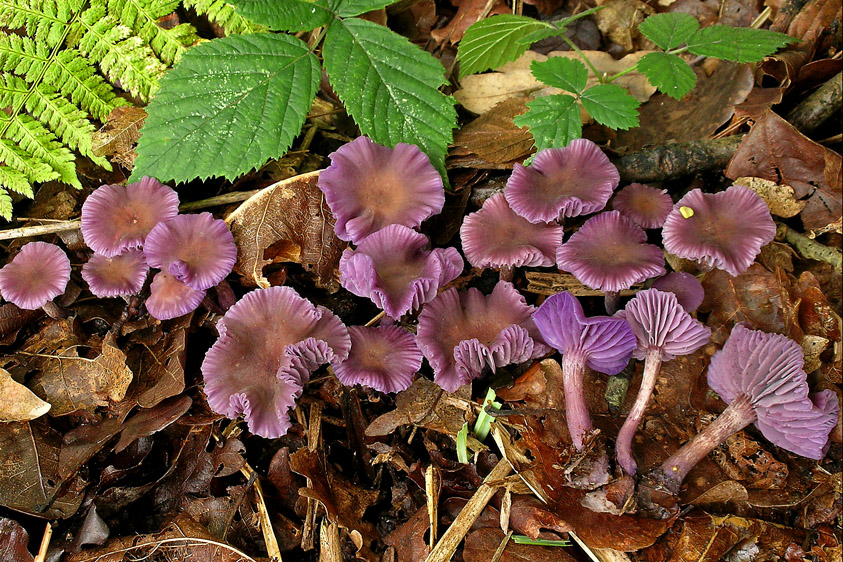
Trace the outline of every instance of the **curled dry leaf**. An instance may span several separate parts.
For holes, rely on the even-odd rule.
[[[0,422],[26,421],[34,419],[46,413],[52,406],[39,398],[24,385],[15,381],[5,369],[0,368]]]
[[[647,17],[654,13],[654,9],[639,0],[599,0],[595,3],[603,9],[595,13],[594,17],[598,27],[608,40],[621,45],[627,52],[635,50],[644,42],[649,43],[638,30],[638,26]]]
[[[388,435],[401,425],[411,424],[454,436],[458,433],[466,421],[466,404],[445,391],[438,385],[426,379],[419,378],[406,390],[396,395],[396,409],[378,417],[367,427],[365,434],[370,437],[376,437]],[[469,447],[474,449],[473,443],[479,445],[473,438],[469,436]]]
[[[498,0],[486,11],[487,0],[451,0],[451,4],[458,7],[458,11],[445,27],[433,30],[429,34],[438,43],[445,41],[451,44],[455,44],[461,40],[470,26],[485,17],[501,14],[509,13],[509,9],[503,1]]]
[[[140,130],[147,115],[146,111],[139,107],[129,106],[115,108],[109,115],[104,125],[92,135],[92,150],[94,155],[109,157],[115,162],[132,171],[136,155],[134,147],[140,137]]]
[[[514,96],[499,103],[490,110],[458,130],[454,134],[454,147],[449,153],[448,167],[484,167],[496,169],[510,169],[515,161],[519,161],[528,155],[532,149],[533,139],[526,127],[520,128],[514,124],[513,118],[527,111],[525,103],[530,99],[526,96]],[[481,160],[465,158],[474,154]],[[467,166],[459,160],[471,160]],[[481,165],[485,160],[485,166]]]
[[[340,257],[347,244],[337,238],[334,232],[334,219],[317,184],[319,171],[304,174],[281,181],[262,190],[244,202],[226,218],[238,249],[238,257],[234,269],[244,277],[244,281],[249,285],[266,288],[271,284],[263,273],[264,267],[272,263],[289,262],[298,263],[313,274],[316,285],[333,292],[339,289],[338,263]]]
[[[8,560],[18,562],[32,562],[34,559],[27,549],[29,537],[25,529],[18,523],[11,519],[0,517],[0,560]]]
[[[785,184],[778,184],[774,182],[763,178],[749,177],[740,177],[735,180],[733,184],[746,186],[756,192],[765,202],[768,206],[772,214],[780,217],[787,218],[792,217],[800,213],[807,206],[807,201],[795,199],[794,189],[790,186]]]
[[[133,394],[136,398],[138,405],[144,408],[152,408],[164,400],[181,393],[185,389],[184,374],[184,368],[186,357],[185,349],[188,331],[193,314],[191,313],[178,318],[167,324],[169,331],[158,341],[151,345],[144,345],[141,352],[140,364],[143,368],[138,368],[138,380],[133,389]]]

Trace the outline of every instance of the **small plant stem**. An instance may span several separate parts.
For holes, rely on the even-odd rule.
[[[747,395],[741,393],[735,399],[713,422],[667,459],[661,466],[655,476],[673,493],[677,493],[683,480],[695,465],[730,436],[756,420],[756,415]]]
[[[604,82],[604,78],[601,74],[591,62],[585,55],[579,47],[563,33],[564,34],[559,35],[562,40],[581,58],[586,65],[602,84]]]
[[[612,76],[607,78],[605,81],[606,83],[610,83],[620,77],[638,70],[638,63],[624,70],[619,72]]]
[[[620,306],[620,292],[616,291],[608,291],[604,293],[604,307],[608,315],[613,315],[619,310]]]
[[[584,398],[582,378],[584,373],[586,358],[582,352],[571,351],[563,355],[562,367],[563,373],[563,385],[567,423],[573,443],[578,450],[582,449],[584,435],[592,430],[592,424]]]
[[[645,359],[641,385],[632,408],[627,417],[618,435],[616,443],[616,454],[619,465],[630,475],[635,475],[637,468],[637,464],[632,455],[632,440],[642,419],[648,403],[654,389],[661,363],[661,350],[657,348],[648,350]]]

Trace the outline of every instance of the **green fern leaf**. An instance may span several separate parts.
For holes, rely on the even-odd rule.
[[[4,33],[0,33],[0,70],[13,73],[24,78],[31,83],[37,80],[41,74],[50,57],[50,50],[45,44],[37,43],[32,39]]]
[[[195,29],[190,24],[180,24],[168,30],[157,25],[157,20],[173,12],[180,5],[180,0],[108,0],[108,12],[115,17],[123,24],[131,28],[136,35],[145,41],[165,64],[171,65],[179,60],[184,53],[187,47],[195,43],[198,39]]]
[[[203,14],[213,22],[223,27],[227,35],[242,35],[262,32],[266,31],[266,27],[253,23],[235,11],[234,7],[223,0],[184,0],[183,5],[188,8],[193,8],[198,14]]]
[[[104,121],[112,110],[117,107],[129,105],[127,101],[116,96],[109,85],[102,78],[80,52],[74,49],[64,49],[56,56],[54,64],[49,65],[44,76],[44,82],[58,86],[62,95],[70,97],[73,102],[81,107],[98,120]]]
[[[25,114],[20,114],[11,118],[5,114],[0,114],[0,137],[9,138],[18,143],[21,149],[32,156],[49,165],[58,175],[58,179],[65,183],[81,189],[81,184],[77,178],[76,173],[73,154],[57,140],[55,136],[39,122]]]
[[[11,220],[12,212],[12,203],[11,198],[5,189],[0,188],[0,215],[7,220]],[[8,178],[7,170],[14,175],[16,172],[0,165],[0,186],[5,186]],[[15,181],[13,179],[9,181]]]
[[[24,28],[28,36],[35,39],[51,48],[57,46],[62,39],[69,20],[73,14],[73,7],[71,2],[57,2],[53,0],[0,0],[0,26],[10,29]]]
[[[6,164],[8,168],[19,172],[26,183],[25,191],[20,191],[9,184],[2,184],[21,193],[28,194],[31,198],[31,189],[30,182],[43,182],[52,180],[57,178],[58,174],[54,172],[50,165],[34,158],[21,149],[14,141],[6,138],[0,138],[0,161]]]

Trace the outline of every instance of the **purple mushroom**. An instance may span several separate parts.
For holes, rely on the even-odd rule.
[[[229,309],[217,325],[220,336],[205,356],[202,368],[208,402],[213,410],[233,419],[243,414],[251,432],[271,439],[284,435],[291,425],[287,411],[291,409],[313,370],[328,362],[340,363],[348,356],[351,343],[346,328],[334,314],[324,307],[315,306],[288,287],[271,287],[250,292]]]
[[[355,250],[347,249],[342,254],[339,267],[341,284],[352,293],[370,299],[391,317],[396,319],[434,298],[440,287],[456,278],[463,270],[463,260],[455,248],[425,249],[429,244],[427,237],[405,226],[395,224],[387,226],[364,239]]]
[[[775,235],[776,227],[766,203],[752,190],[744,186],[733,185],[724,191],[712,194],[696,189],[689,192],[677,203],[666,220],[662,232],[665,250],[682,258],[697,260],[707,266],[724,270],[734,276],[740,275],[752,264],[763,246],[772,241]]]
[[[143,287],[149,268],[142,251],[135,249],[129,249],[114,257],[107,257],[96,253],[83,265],[81,275],[94,295],[101,298],[133,295],[139,293]]]
[[[619,172],[595,143],[585,139],[574,139],[567,147],[542,150],[536,154],[530,166],[515,165],[504,192],[508,203],[515,212],[533,223],[554,221],[563,217],[573,217],[598,211],[604,208],[620,180]]]
[[[621,318],[603,317],[586,318],[578,300],[568,292],[553,294],[539,308],[534,315],[533,319],[544,341],[562,354],[563,387],[566,407],[566,419],[573,443],[578,450],[583,447],[583,438],[593,427],[586,405],[583,387],[583,378],[586,367],[610,375],[618,374],[627,364],[636,346],[636,338],[629,324]]]
[[[702,303],[704,299],[705,293],[704,289],[700,281],[693,274],[682,272],[671,272],[664,276],[657,279],[653,282],[651,287],[661,291],[673,293],[676,297],[680,305],[689,313],[694,312]]]
[[[347,329],[351,340],[351,351],[344,361],[331,365],[339,381],[348,386],[359,384],[387,393],[399,392],[410,387],[414,376],[422,365],[422,355],[417,346],[413,335],[398,326],[386,326],[374,327],[352,326]]]
[[[642,228],[616,211],[602,213],[591,218],[557,250],[557,263],[560,269],[571,273],[583,284],[593,289],[603,291],[606,296],[607,312],[612,313],[616,311],[620,291],[630,288],[634,284],[666,273],[663,253],[659,247],[647,243],[646,234]]]
[[[532,223],[514,212],[509,206],[503,194],[496,194],[485,201],[480,210],[465,217],[460,232],[463,250],[467,259],[473,266],[482,268],[489,267],[500,268],[502,280],[511,280],[513,267],[545,267],[554,265],[556,250],[562,240],[563,228],[555,223]]]
[[[172,275],[164,271],[159,271],[153,278],[150,288],[150,294],[145,303],[147,310],[151,316],[159,320],[166,320],[182,316],[196,309],[202,302],[205,295],[205,290],[196,289],[187,285]]]
[[[319,174],[318,185],[325,195],[325,199],[336,220],[334,229],[338,238],[357,243],[367,236],[391,224],[398,224],[413,228],[419,227],[423,220],[440,212],[444,204],[444,189],[442,179],[427,157],[417,146],[399,143],[393,149],[377,144],[367,137],[361,136],[329,155],[332,164]]]
[[[666,190],[658,189],[639,183],[633,183],[618,191],[613,201],[613,209],[624,215],[643,228],[648,229],[661,228],[673,207],[673,201]]]
[[[145,177],[139,182],[122,187],[118,185],[104,185],[95,190],[86,200],[82,207],[81,220],[81,229],[85,243],[97,253],[110,258],[120,254],[126,249],[142,246],[149,231],[160,222],[169,220],[177,215],[179,202],[176,192],[151,177]]]
[[[635,474],[637,465],[632,455],[632,440],[654,389],[662,362],[671,360],[678,356],[690,354],[709,342],[711,333],[710,329],[691,317],[679,303],[675,295],[655,289],[649,289],[638,293],[616,317],[625,319],[631,327],[638,344],[632,356],[645,362],[640,389],[635,401],[617,437],[616,448],[618,463],[630,476]]]
[[[197,214],[179,215],[165,222],[158,223],[149,233],[144,244],[144,253],[150,266],[167,272],[193,289],[206,290],[221,282],[232,270],[237,258],[237,249],[232,235],[224,221],[215,218],[208,212]]]
[[[417,344],[433,368],[435,375],[434,381],[447,391],[452,392],[482,375],[484,368],[488,367],[493,370],[508,364],[519,363],[542,356],[551,350],[542,341],[531,319],[535,308],[527,304],[524,298],[509,282],[499,281],[488,297],[475,288],[459,294],[454,287],[443,292],[427,304],[419,315],[417,337]]]
[[[62,249],[53,244],[37,241],[25,244],[14,258],[0,270],[0,293],[4,299],[23,309],[30,310],[41,308],[52,318],[62,318],[66,314],[51,300],[64,293],[69,280],[71,268],[68,257]]]
[[[802,348],[795,342],[784,336],[750,329],[738,323],[733,329],[723,348],[712,356],[708,371],[708,385],[729,405],[713,422],[666,460],[653,474],[654,479],[675,493],[692,467],[731,435],[753,423],[770,442],[791,452],[813,459],[822,459],[830,432],[836,424],[839,405],[837,398],[830,389],[809,396]]]

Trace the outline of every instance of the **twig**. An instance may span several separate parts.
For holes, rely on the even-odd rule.
[[[236,554],[245,560],[251,562],[257,562],[253,558],[233,546],[214,540],[195,537],[178,537],[176,538],[162,539],[139,544],[116,550],[110,551],[97,557],[94,562],[113,556],[115,554],[123,553],[142,548],[151,547],[157,548],[163,545],[177,542],[182,543],[187,547],[199,545],[212,545],[218,547],[224,548]]]
[[[830,118],[840,109],[843,96],[843,73],[838,73],[803,100],[792,110],[786,115],[786,120],[803,133],[808,134],[817,128]]]
[[[783,224],[777,224],[776,239],[785,241],[793,247],[803,258],[815,260],[827,263],[833,267],[838,273],[843,273],[843,254],[840,250],[825,245],[813,239],[807,237],[797,232]]]
[[[47,554],[53,531],[51,522],[47,522],[43,537],[42,538],[37,556],[34,558],[33,562],[45,562],[46,560]]]

